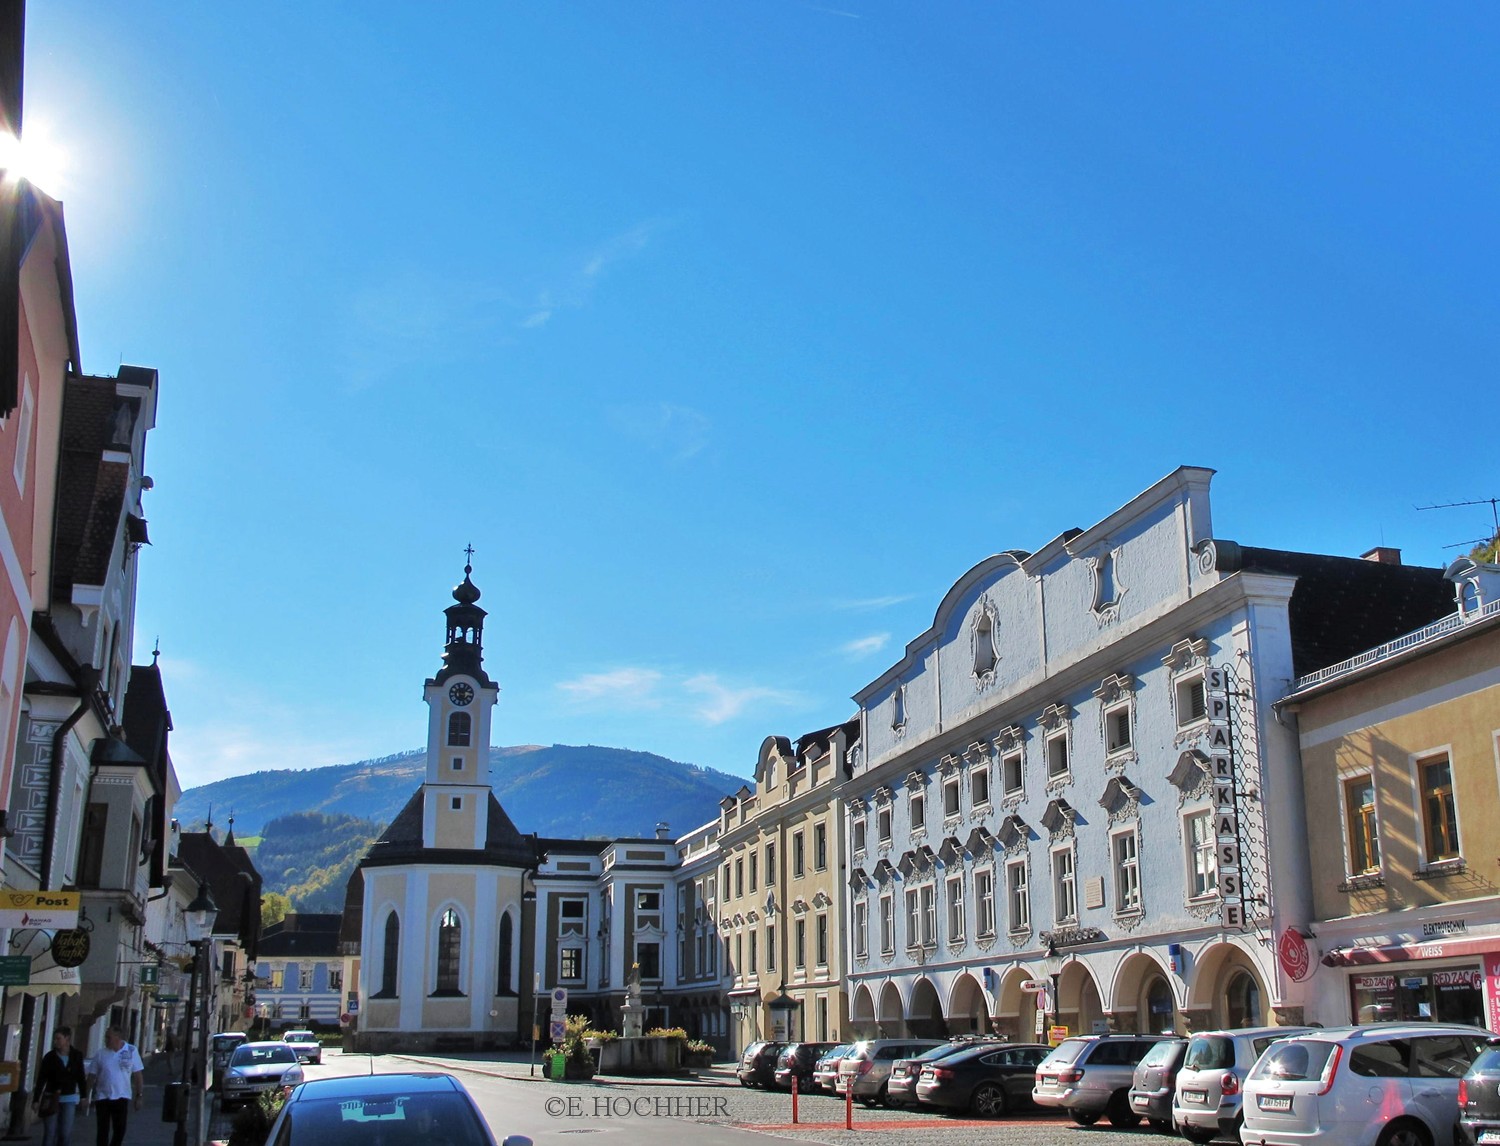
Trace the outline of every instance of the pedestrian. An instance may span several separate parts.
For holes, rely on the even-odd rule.
[[[83,1054],[71,1045],[71,1027],[59,1025],[54,1032],[51,1049],[40,1061],[32,1099],[33,1105],[43,1124],[42,1146],[70,1146],[73,1123],[87,1086]]]
[[[106,1029],[104,1045],[86,1064],[86,1071],[93,1094],[96,1113],[96,1146],[122,1146],[131,1105],[139,1111],[143,1098],[143,1063],[136,1048],[124,1040],[121,1029],[112,1025]]]

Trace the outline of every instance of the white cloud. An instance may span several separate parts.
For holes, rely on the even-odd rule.
[[[518,325],[525,329],[534,329],[546,324],[559,309],[579,309],[587,304],[610,268],[643,252],[663,225],[656,221],[645,221],[602,242],[580,260],[572,270],[565,271],[556,276],[557,281],[538,292],[535,302]]]
[[[721,683],[716,675],[704,673],[683,681],[683,687],[687,692],[703,698],[695,713],[709,724],[717,725],[741,715],[748,706],[755,702],[765,701],[781,706],[796,704],[800,699],[795,693],[759,686],[732,688]]]
[[[705,414],[692,408],[666,402],[653,405],[618,407],[610,412],[610,418],[623,434],[655,452],[664,453],[677,462],[686,461],[704,450],[711,440],[712,422]]]
[[[882,596],[869,598],[836,600],[830,604],[833,609],[844,611],[878,611],[913,599],[912,594]]]
[[[547,323],[554,313],[549,309],[539,309],[520,321],[520,326],[525,329],[535,329]]]
[[[574,700],[582,702],[600,702],[625,707],[658,707],[661,701],[654,695],[663,675],[659,672],[649,668],[627,667],[599,673],[585,674],[570,681],[559,682],[556,687]]]
[[[881,651],[889,642],[891,634],[886,632],[871,635],[848,642],[840,647],[839,651],[848,656],[856,659],[868,656]]]

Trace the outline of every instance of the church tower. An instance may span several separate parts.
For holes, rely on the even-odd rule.
[[[452,592],[455,603],[445,610],[447,633],[442,669],[425,683],[424,698],[430,710],[422,840],[425,848],[476,850],[485,849],[489,795],[489,751],[492,715],[500,690],[483,669],[483,631],[486,611],[477,604],[482,592],[471,582],[472,564],[465,564],[463,581]]]
[[[518,831],[492,793],[489,777],[491,722],[499,691],[482,666],[485,611],[479,606],[480,590],[472,583],[472,552],[446,611],[446,639],[441,668],[423,687],[430,725],[424,781],[364,856],[350,880],[348,902],[360,905],[352,922],[360,935],[359,997],[363,1003],[348,1045],[364,1050],[455,1048],[489,1049],[514,1042],[529,1025],[532,960],[522,941],[529,928],[527,882],[537,865],[536,840]]]

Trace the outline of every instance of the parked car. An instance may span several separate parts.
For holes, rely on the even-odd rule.
[[[737,1077],[743,1087],[769,1087],[773,1084],[776,1061],[784,1044],[770,1041],[755,1041],[746,1047],[737,1069]]]
[[[813,1085],[818,1091],[833,1094],[837,1093],[837,1087],[840,1064],[842,1060],[853,1048],[853,1044],[840,1044],[822,1056],[815,1065],[813,1077]]]
[[[221,1106],[226,1111],[278,1088],[303,1083],[304,1077],[297,1052],[282,1041],[271,1042],[246,1042],[236,1047],[231,1056],[221,1085]]]
[[[1001,1039],[971,1037],[955,1038],[945,1044],[931,1048],[914,1057],[899,1059],[894,1062],[887,1083],[886,1104],[894,1107],[917,1105],[916,1088],[924,1065],[929,1063],[981,1045],[993,1046],[1001,1044]]]
[[[461,1083],[451,1075],[438,1073],[406,1073],[347,1076],[306,1082],[292,1090],[265,1140],[278,1146],[386,1146],[391,1143],[441,1142],[444,1146],[496,1146],[495,1139],[476,1104]],[[499,1146],[532,1146],[531,1139],[521,1135],[507,1136]]]
[[[1459,1118],[1458,1087],[1475,1059],[1488,1043],[1489,1033],[1473,1026],[1430,1023],[1379,1023],[1311,1031],[1273,1043],[1255,1064],[1244,1086],[1242,1141],[1246,1146],[1303,1146],[1317,1138],[1347,1146],[1451,1146]]]
[[[244,1032],[222,1032],[210,1036],[210,1064],[215,1080],[222,1080],[222,1076],[228,1065],[229,1060],[235,1048],[249,1040]]]
[[[1125,1129],[1137,1125],[1142,1117],[1132,1109],[1129,1095],[1136,1066],[1160,1039],[1160,1035],[1127,1035],[1105,1034],[1068,1038],[1059,1043],[1037,1068],[1033,1097],[1038,1105],[1065,1109],[1077,1125],[1091,1125],[1107,1114],[1112,1125]]]
[[[1459,1084],[1458,1096],[1459,1112],[1459,1135],[1462,1146],[1489,1146],[1500,1143],[1500,1037],[1490,1037]]]
[[[773,1075],[774,1087],[790,1091],[792,1084],[792,1078],[796,1078],[799,1092],[805,1093],[812,1088],[812,1076],[817,1060],[824,1054],[834,1048],[835,1044],[803,1042],[787,1044],[779,1054]]]
[[[885,1101],[890,1071],[896,1060],[914,1056],[934,1047],[944,1045],[943,1041],[932,1039],[877,1039],[857,1042],[849,1054],[841,1061],[837,1092],[844,1094],[852,1091],[853,1097],[864,1105],[873,1107]]]
[[[1188,1040],[1176,1037],[1165,1037],[1155,1044],[1135,1068],[1130,1093],[1131,1108],[1136,1113],[1144,1117],[1153,1128],[1159,1131],[1173,1130],[1172,1110],[1175,1094],[1176,1079],[1187,1049]]]
[[[1173,1123],[1182,1136],[1196,1143],[1206,1143],[1221,1135],[1237,1138],[1242,1119],[1242,1087],[1249,1072],[1266,1048],[1279,1039],[1306,1032],[1312,1028],[1283,1026],[1234,1029],[1195,1034],[1190,1037],[1183,1064],[1178,1074],[1172,1114]]]
[[[282,1037],[282,1041],[293,1048],[298,1054],[300,1060],[308,1063],[321,1064],[321,1045],[312,1030],[287,1030]]]
[[[923,1064],[915,1092],[921,1103],[946,1109],[971,1111],[977,1117],[996,1117],[1016,1108],[1031,1106],[1036,1069],[1052,1050],[1050,1046],[1035,1044],[982,1044],[963,1048],[959,1052]]]

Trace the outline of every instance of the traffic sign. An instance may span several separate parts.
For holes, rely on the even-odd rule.
[[[553,1009],[561,1009],[566,1007],[568,996],[568,992],[566,988],[559,987],[552,990],[550,996]]]
[[[550,1024],[550,1036],[553,1042],[560,1042],[564,1040],[566,1033],[565,1022],[559,1021],[552,1021]]]

